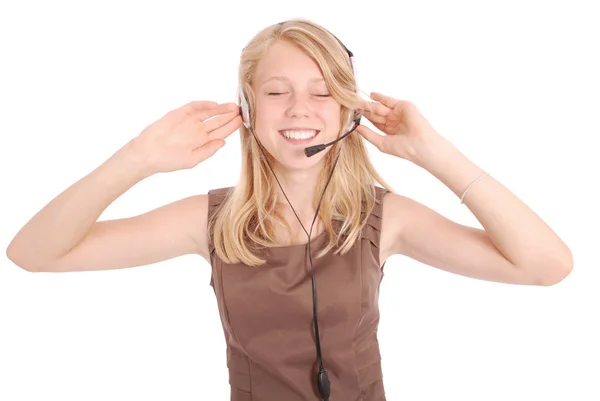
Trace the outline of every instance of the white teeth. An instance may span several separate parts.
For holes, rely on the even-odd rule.
[[[313,137],[317,134],[317,130],[283,130],[282,133],[286,138],[291,139],[308,139]]]

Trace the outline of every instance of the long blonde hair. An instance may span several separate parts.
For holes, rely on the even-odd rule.
[[[279,199],[277,184],[261,150],[249,130],[243,125],[240,129],[242,164],[239,182],[227,195],[216,211],[209,216],[208,231],[217,256],[226,264],[241,263],[250,266],[258,266],[267,262],[255,253],[262,247],[286,246],[274,237],[274,225],[285,226],[291,235],[291,227],[277,211],[275,207]],[[327,244],[315,257],[320,258],[336,246],[335,254],[346,254],[360,237],[362,228],[375,202],[375,180],[385,188],[394,192],[377,172],[371,163],[362,136],[355,132],[344,139],[334,144],[324,158],[324,167],[318,178],[313,204],[316,209],[337,155],[341,151],[334,173],[323,197],[318,214],[329,236]],[[242,51],[239,69],[239,87],[246,97],[250,112],[250,123],[254,126],[255,111],[254,94],[251,86],[258,64],[270,47],[277,41],[285,41],[295,45],[318,63],[330,92],[334,99],[342,105],[341,128],[337,137],[343,135],[348,122],[356,110],[365,106],[357,91],[357,85],[348,54],[338,40],[323,27],[304,19],[294,19],[270,26],[259,32]],[[272,156],[265,152],[272,166],[274,161]]]

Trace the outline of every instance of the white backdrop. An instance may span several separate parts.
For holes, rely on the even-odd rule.
[[[593,1],[413,2],[393,1],[343,2],[308,1],[289,3],[172,1],[150,2],[120,1],[97,2],[35,1],[3,2],[0,11],[0,161],[2,180],[0,241],[4,249],[28,219],[63,190],[93,170],[141,130],[168,111],[192,100],[234,101],[240,49],[264,26],[295,17],[306,17],[327,27],[355,53],[360,88],[413,101],[438,131],[523,200],[568,243],[576,259],[573,273],[558,285],[549,287],[516,286],[470,279],[439,270],[399,255],[389,258],[381,287],[379,336],[387,400],[458,400],[463,401],[600,400],[599,262],[597,257],[599,216],[597,139],[599,132],[599,16]],[[0,401],[229,400],[229,389],[223,332],[210,279],[210,267],[200,256],[187,256],[139,268],[77,273],[30,273],[13,264],[3,252],[0,267]],[[148,177],[117,199],[101,216],[101,220],[136,215],[186,196],[236,184],[240,165],[239,133],[235,132],[216,155],[193,169]],[[368,144],[375,165],[397,192],[412,197],[457,222],[480,227],[476,219],[451,191],[424,170],[404,160],[385,155]]]

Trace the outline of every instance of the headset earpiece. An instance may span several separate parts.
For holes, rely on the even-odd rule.
[[[242,90],[238,88],[238,97],[244,126],[249,129],[250,127],[250,119],[249,106],[245,96]]]

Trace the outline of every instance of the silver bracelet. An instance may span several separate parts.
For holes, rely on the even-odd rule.
[[[464,198],[466,194],[473,184],[476,182],[480,179],[490,174],[488,171],[480,176],[472,182],[468,186],[461,197],[460,203],[463,204]]]

